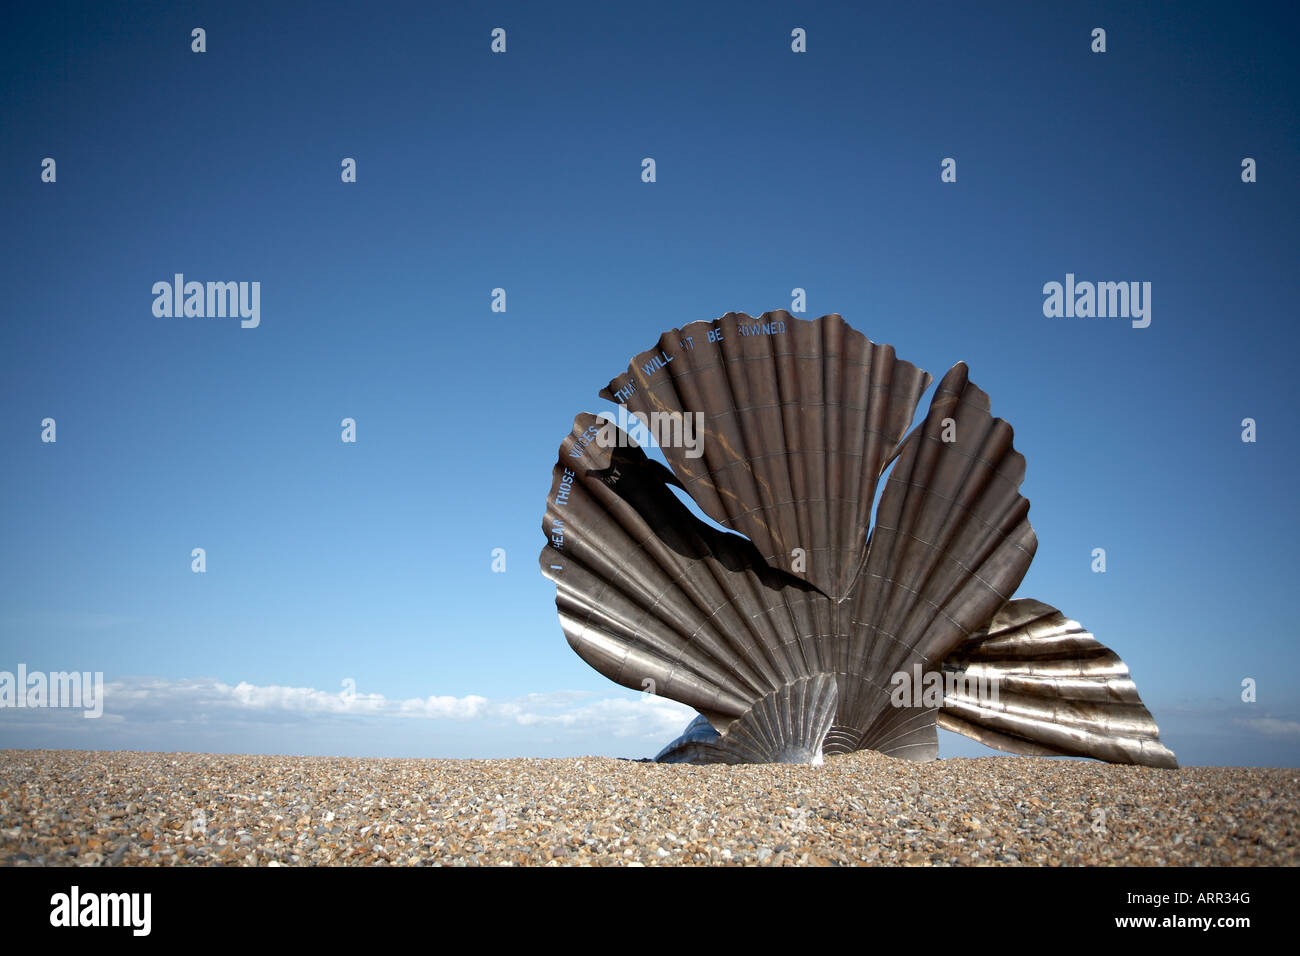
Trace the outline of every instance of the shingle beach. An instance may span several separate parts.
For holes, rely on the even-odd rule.
[[[1300,859],[1296,769],[1192,767],[1173,771],[1022,757],[943,760],[919,765],[864,752],[831,758],[822,766],[706,766],[660,765],[603,758],[479,760],[374,759],[0,750],[0,865],[225,864],[258,865],[635,865],[728,864],[793,865],[891,864],[920,865],[1295,865]]]

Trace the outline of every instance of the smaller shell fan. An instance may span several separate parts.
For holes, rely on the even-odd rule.
[[[1019,599],[1005,605],[985,630],[973,635],[943,663],[946,688],[938,725],[971,737],[991,747],[1029,754],[1090,756],[1114,762],[1177,768],[1176,756],[1159,741],[1159,729],[1140,698],[1126,664],[1085,629],[1053,607],[1031,599]],[[997,687],[997,701],[978,689]]]
[[[655,760],[667,763],[821,763],[823,741],[834,719],[837,693],[836,682],[830,675],[821,674],[794,682],[762,698],[731,726],[726,735],[720,735],[701,717],[692,722],[682,736],[662,750]]]

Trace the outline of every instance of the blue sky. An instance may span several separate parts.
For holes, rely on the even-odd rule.
[[[1297,428],[1291,367],[1297,343],[1297,15],[1288,5],[1136,4],[688,4],[296,5],[26,4],[0,39],[4,318],[0,328],[0,669],[103,671],[111,691],[100,721],[67,712],[0,710],[0,746],[459,756],[654,754],[690,713],[610,684],[568,649],[536,561],[551,464],[576,412],[614,409],[595,394],[663,330],[729,312],[790,308],[792,288],[807,289],[807,318],[831,312],[937,377],[961,359],[1016,431],[1039,549],[1019,594],[1055,604],[1124,657],[1167,742],[1184,764],[1298,764],[1300,741],[1295,577]],[[1045,318],[1042,287],[1073,272],[1080,280],[1152,282],[1151,326],[1110,318]],[[152,284],[180,272],[197,281],[260,281],[262,321],[154,316]],[[944,733],[943,755],[990,753]],[[1093,27],[1107,29],[1107,53],[1089,52]],[[364,699],[335,710],[345,679]],[[507,30],[507,52],[489,52],[492,28]],[[340,182],[342,158],[356,158],[357,183]],[[1090,571],[1092,548],[1107,549],[1107,573]],[[1241,442],[1242,418],[1257,419],[1258,442]],[[340,442],[342,418],[356,419],[357,443]],[[944,157],[957,159],[957,182],[939,181]],[[1258,182],[1241,182],[1242,158],[1257,160]],[[192,28],[206,29],[207,53],[191,53]],[[806,29],[808,53],[790,51],[793,28]],[[57,443],[40,441],[43,418],[57,420]],[[194,547],[206,549],[207,573],[190,572]],[[1240,701],[1243,678],[1259,682],[1256,702]],[[657,182],[641,182],[642,158],[655,158]],[[57,182],[41,182],[43,158],[56,159]],[[507,572],[492,573],[492,549],[506,549]],[[507,290],[507,312],[490,311],[496,287]]]

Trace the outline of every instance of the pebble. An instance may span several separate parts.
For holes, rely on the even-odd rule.
[[[1028,757],[956,758],[918,764],[866,752],[828,758],[823,766],[687,766],[591,757],[577,759],[429,760],[12,750],[0,751],[0,865],[852,865],[1295,865],[1300,862],[1296,769],[1191,767],[1173,771]]]

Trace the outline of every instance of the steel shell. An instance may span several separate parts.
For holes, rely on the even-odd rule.
[[[671,470],[646,456],[627,432],[584,412],[561,444],[543,524],[542,571],[556,583],[560,623],[573,650],[613,681],[685,702],[703,715],[659,759],[698,762],[803,762],[862,748],[916,760],[936,757],[938,725],[1020,752],[1080,754],[1118,762],[1176,765],[1118,658],[1046,605],[1012,600],[1037,545],[1020,486],[1026,468],[1009,425],[991,415],[989,400],[958,363],[942,378],[921,424],[907,434],[930,376],[830,315],[810,322],[776,311],[756,319],[735,313],[667,332],[600,393],[648,422],[655,416],[678,423],[698,414],[702,446],[660,444]],[[902,673],[949,681],[995,676],[1008,682],[1005,708],[958,694],[901,701],[892,693]],[[682,488],[723,531],[693,516],[669,486]],[[869,511],[888,468],[873,527]]]

